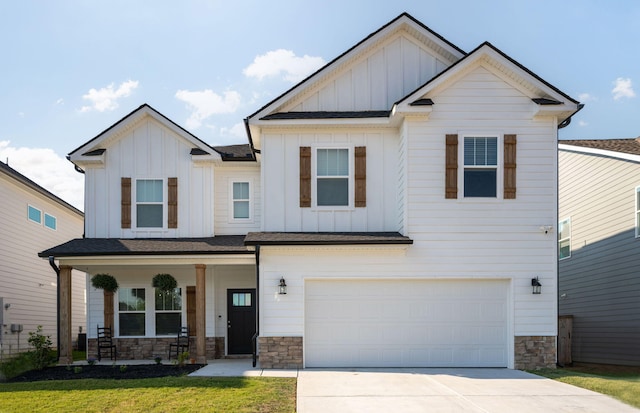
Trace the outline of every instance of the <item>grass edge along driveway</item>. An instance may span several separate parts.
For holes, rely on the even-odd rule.
[[[623,370],[619,371],[610,369],[588,368],[573,368],[543,369],[529,372],[535,374],[603,394],[608,395],[634,407],[640,408],[640,372],[631,372]]]
[[[27,383],[0,383],[0,412],[114,412],[176,412],[201,411],[251,413],[291,413],[296,411],[296,378],[246,377],[219,377],[211,378],[189,377],[165,377],[153,379],[133,379],[111,380],[99,379],[31,382]]]

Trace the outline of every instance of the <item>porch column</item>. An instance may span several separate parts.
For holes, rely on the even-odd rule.
[[[59,313],[59,345],[58,352],[60,365],[68,365],[73,363],[72,346],[72,326],[71,321],[72,311],[72,285],[71,281],[72,267],[65,265],[61,265],[60,268],[59,286],[60,290]]]
[[[206,265],[202,264],[195,264],[196,272],[196,362],[200,364],[206,364],[206,308],[205,279]]]

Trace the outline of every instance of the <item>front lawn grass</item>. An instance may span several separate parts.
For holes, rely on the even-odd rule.
[[[617,366],[595,365],[584,364],[566,368],[536,370],[531,372],[545,377],[611,396],[619,400],[632,406],[640,408],[640,368]]]
[[[188,412],[192,411],[266,413],[285,412],[290,413],[296,411],[296,378],[268,378],[218,377],[212,378],[190,377],[165,377],[154,379],[113,380],[99,379],[56,381],[46,381],[23,383],[0,383],[0,412],[168,412]]]

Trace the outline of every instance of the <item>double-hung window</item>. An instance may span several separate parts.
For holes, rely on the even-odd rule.
[[[138,179],[136,182],[136,226],[139,228],[162,228],[164,220],[164,201],[163,180],[159,179]]]
[[[251,219],[251,211],[250,182],[232,182],[232,214],[234,220],[247,220]]]
[[[181,288],[176,288],[169,291],[165,291],[155,288],[155,325],[156,335],[173,335],[180,331],[182,315],[182,303]]]
[[[571,257],[571,219],[567,217],[567,219],[560,221],[558,227],[558,252],[560,260]]]
[[[144,336],[146,332],[145,324],[146,314],[145,288],[120,288],[118,292],[119,332],[120,336]]]
[[[463,154],[464,160],[464,197],[473,197],[496,198],[498,185],[497,181],[498,177],[498,141],[497,137],[465,137]]]
[[[330,206],[350,206],[350,150],[346,148],[318,148],[316,151],[316,204],[321,207]]]

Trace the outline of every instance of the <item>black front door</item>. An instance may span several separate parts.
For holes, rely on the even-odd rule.
[[[256,330],[256,320],[255,289],[229,289],[227,296],[228,318],[228,354],[252,354],[252,344],[251,340]]]

